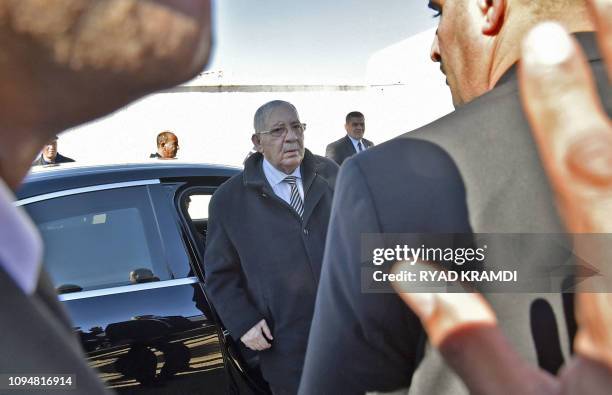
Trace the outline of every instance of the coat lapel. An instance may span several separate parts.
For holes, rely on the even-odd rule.
[[[344,144],[344,148],[346,153],[346,157],[351,156],[357,153],[357,152],[350,138],[349,138],[347,134],[344,139],[345,139]]]
[[[300,218],[297,212],[286,202],[276,195],[266,178],[262,168],[263,155],[260,153],[256,153],[250,156],[245,163],[245,168],[243,174],[243,181],[246,186],[254,188],[260,192],[263,197],[270,198],[289,209],[296,218],[306,224],[308,219],[327,188],[327,182],[317,175],[317,169],[315,157],[310,151],[306,149],[304,154],[304,158],[301,165],[301,171],[304,194],[304,209],[303,218]]]
[[[246,160],[243,175],[243,181],[245,186],[253,188],[264,198],[269,198],[286,207],[293,212],[299,220],[299,216],[292,207],[279,197],[275,193],[266,178],[262,167],[263,155],[260,153],[254,153]]]

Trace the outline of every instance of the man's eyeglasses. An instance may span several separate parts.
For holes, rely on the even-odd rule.
[[[283,137],[287,135],[288,131],[287,127],[283,125],[284,126],[279,126],[267,131],[261,131],[256,134],[268,134],[274,138],[278,138]],[[296,123],[291,125],[290,126],[292,132],[299,136],[303,134],[306,128],[306,123]]]

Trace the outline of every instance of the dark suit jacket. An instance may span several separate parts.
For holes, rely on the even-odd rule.
[[[353,144],[347,134],[344,137],[336,141],[329,144],[326,148],[326,152],[325,156],[333,160],[340,165],[349,157],[357,153]],[[364,150],[375,145],[372,142],[364,138],[363,137],[363,141],[365,145]]]
[[[71,158],[67,157],[57,153],[57,155],[54,163],[56,164],[63,163],[74,162],[76,161]],[[38,158],[32,163],[32,166],[38,166],[50,164],[44,161],[43,156],[41,153]]]
[[[2,334],[0,338],[0,372],[4,374],[14,373],[21,376],[48,374],[76,374],[76,390],[46,390],[44,394],[108,394],[97,375],[88,365],[68,319],[59,303],[55,292],[45,273],[41,273],[37,291],[31,296],[25,295],[2,268],[0,268],[0,287],[2,298],[0,305],[0,320],[2,324]],[[24,393],[40,392],[40,389],[32,392],[26,391]]]
[[[259,353],[263,375],[273,387],[297,392],[320,273],[336,175],[339,167],[329,160],[306,151],[301,167],[301,171],[305,196],[303,221],[293,208],[275,194],[266,179],[262,167],[263,154],[256,153],[247,158],[244,171],[224,183],[215,193],[210,201],[207,241],[204,263],[206,291],[226,327],[237,342],[242,335],[259,321],[265,317],[274,338],[271,349]]]
[[[434,123],[378,146],[348,160],[339,174],[319,290],[300,390],[301,394],[355,394],[370,390],[390,391],[411,386],[410,393],[427,394],[465,393],[465,388],[443,362],[437,352],[424,347],[425,336],[417,319],[395,294],[362,293],[360,279],[360,234],[365,233],[437,232],[522,233],[558,233],[563,231],[537,151],[519,101],[516,72],[511,68],[493,90]],[[572,315],[571,298],[564,298],[560,293],[536,294],[486,294],[498,316],[500,325],[522,356],[550,371],[557,371],[567,354],[575,327]],[[604,104],[609,112],[612,107],[606,75],[592,34],[578,34],[596,75]],[[553,261],[567,259],[567,253],[548,246],[525,258],[529,265],[545,259]]]

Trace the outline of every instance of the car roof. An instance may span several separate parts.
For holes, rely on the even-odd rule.
[[[157,162],[86,166],[70,163],[47,167],[33,168],[26,178],[16,194],[18,200],[49,193],[70,189],[124,182],[158,179],[171,181],[176,180],[183,180],[200,177],[213,177],[228,178],[238,173],[242,168],[222,165],[178,162],[173,161],[169,163],[159,161]]]

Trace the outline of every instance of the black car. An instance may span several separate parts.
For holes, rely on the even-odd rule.
[[[233,343],[206,298],[203,287],[206,265],[203,260],[206,236],[208,200],[217,187],[240,170],[230,167],[172,162],[167,164],[158,163],[87,167],[59,167],[31,173],[18,192],[16,204],[25,208],[37,225],[45,245],[44,264],[70,317],[91,365],[96,368],[106,385],[119,393],[190,394],[269,393],[257,367],[257,360]]]

